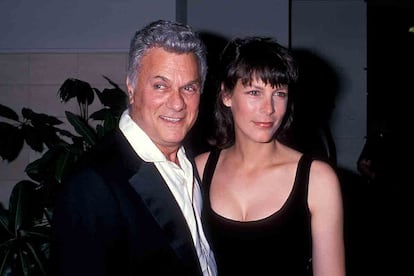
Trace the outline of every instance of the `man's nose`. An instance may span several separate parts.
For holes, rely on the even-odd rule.
[[[185,106],[185,102],[183,97],[180,91],[179,90],[176,90],[172,91],[167,103],[167,106],[174,110],[178,111],[182,110]]]

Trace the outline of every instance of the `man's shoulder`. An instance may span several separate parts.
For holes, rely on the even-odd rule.
[[[114,129],[114,130],[108,133],[103,137],[97,141],[97,142],[84,156],[79,164],[81,167],[100,166],[106,166],[111,163],[120,161],[118,159],[123,159],[129,156],[133,150],[126,139],[123,135],[118,129]]]
[[[120,131],[114,130],[106,135],[101,139],[100,139],[96,145],[82,156],[73,169],[69,178],[67,179],[77,179],[77,181],[82,181],[82,179],[88,179],[93,178],[94,182],[103,182],[108,180],[109,176],[125,173],[125,170],[129,168],[128,164],[132,159],[136,163],[141,161],[136,156],[123,135]]]

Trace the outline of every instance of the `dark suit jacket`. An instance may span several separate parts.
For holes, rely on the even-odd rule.
[[[196,251],[193,244],[191,235],[181,211],[167,185],[153,163],[148,163],[139,158],[118,128],[98,146],[87,163],[64,184],[63,190],[57,199],[52,220],[52,245],[51,249],[52,275],[89,276],[104,275],[202,275]]]

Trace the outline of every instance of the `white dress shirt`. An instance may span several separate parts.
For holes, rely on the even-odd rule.
[[[203,231],[200,218],[202,205],[202,199],[199,184],[193,174],[193,168],[191,163],[187,158],[184,147],[180,147],[177,154],[180,166],[168,160],[164,155],[156,146],[146,133],[132,120],[129,114],[129,110],[125,110],[121,117],[119,124],[120,129],[135,151],[140,158],[147,162],[152,162],[156,167],[164,179],[177,202],[186,220],[191,233],[204,276],[214,276],[217,274],[214,256],[206,239]]]

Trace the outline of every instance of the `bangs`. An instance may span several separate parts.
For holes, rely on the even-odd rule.
[[[236,39],[226,47],[221,57],[221,78],[226,89],[232,90],[239,79],[243,85],[249,85],[254,80],[260,80],[264,83],[273,87],[288,86],[296,81],[298,76],[297,66],[288,50],[270,39],[253,37],[249,39]]]
[[[267,51],[267,49],[261,49],[257,51],[250,51],[242,58],[230,66],[228,77],[234,80],[240,79],[243,85],[250,85],[253,80],[259,79],[266,84],[269,84],[273,87],[288,85],[292,83],[296,80],[297,76],[295,69],[291,67],[291,64],[287,62],[276,53]]]
[[[260,80],[266,85],[270,85],[273,87],[288,86],[292,81],[290,77],[282,71],[276,70],[269,67],[265,67],[247,68],[247,67],[242,70],[238,70],[236,79],[240,79],[241,83],[244,85],[251,85],[252,81],[256,80]]]

